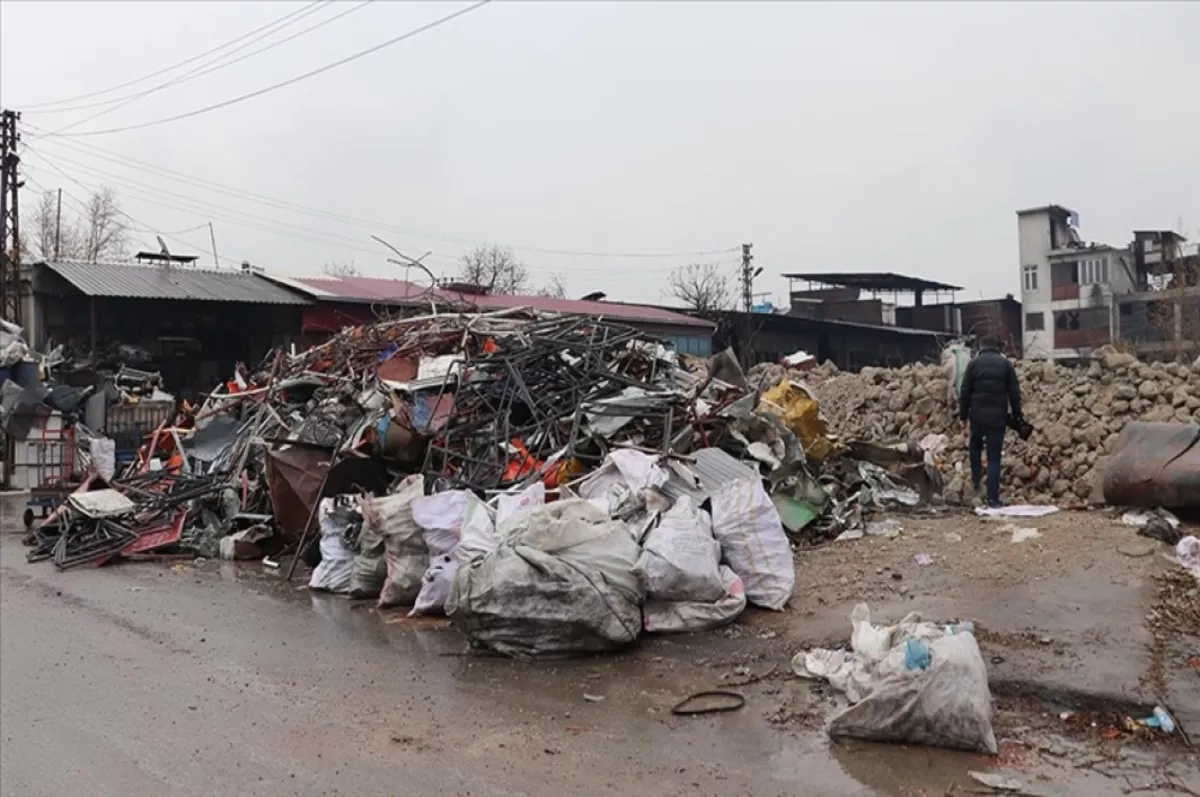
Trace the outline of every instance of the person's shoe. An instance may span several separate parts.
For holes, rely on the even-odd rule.
[[[1002,508],[1006,505],[1003,501],[999,500],[994,501],[990,500],[986,502],[989,509],[998,509]]]

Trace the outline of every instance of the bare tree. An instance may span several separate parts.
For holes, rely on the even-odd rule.
[[[90,262],[119,259],[124,253],[128,234],[128,224],[117,200],[115,190],[108,186],[102,186],[88,198],[84,211],[81,247],[83,260]]]
[[[554,273],[544,286],[537,291],[537,295],[545,297],[563,299],[567,298],[567,289],[565,276],[560,273]]]
[[[458,278],[462,281],[485,288],[489,294],[521,294],[528,286],[528,273],[526,268],[514,255],[510,248],[492,244],[482,245],[460,257]]]
[[[25,222],[30,233],[23,242],[28,254],[42,260],[65,259],[82,259],[83,249],[79,227],[77,222],[65,208],[60,216],[57,196],[55,192],[45,192],[41,196],[31,215]]]
[[[331,261],[327,262],[323,268],[325,274],[330,276],[339,277],[353,277],[362,276],[353,260],[339,262]]]
[[[732,294],[728,277],[719,271],[717,266],[710,264],[691,264],[673,270],[668,279],[668,293],[686,304],[689,308],[702,312],[730,309]]]

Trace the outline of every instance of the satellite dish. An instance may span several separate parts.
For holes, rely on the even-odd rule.
[[[160,247],[161,254],[169,258],[170,254],[169,250],[166,244],[161,236],[156,236],[157,241]]]

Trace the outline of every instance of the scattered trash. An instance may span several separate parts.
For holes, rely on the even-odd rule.
[[[1176,547],[1176,554],[1181,565],[1200,580],[1200,539],[1190,535],[1180,540]]]
[[[924,553],[914,555],[913,559],[916,564],[920,566],[930,565],[934,561],[932,556]]]
[[[1013,530],[1011,539],[1012,543],[1020,543],[1028,540],[1037,538],[1042,536],[1040,532],[1035,528],[1029,527],[1018,527]]]
[[[592,695],[593,694],[584,693],[583,698],[586,702],[597,703],[603,702],[606,698],[604,696]]]
[[[1023,790],[1023,785],[1021,781],[1015,778],[1004,775],[1000,773],[989,773],[974,771],[969,771],[968,776],[977,782],[994,790],[1012,792],[1018,792]]]
[[[1044,517],[1058,512],[1059,508],[1055,506],[1012,505],[1014,506],[989,507],[976,507],[975,511],[977,515],[989,517],[1018,517],[1033,518]]]
[[[746,702],[745,697],[737,692],[718,690],[708,690],[693,694],[674,706],[670,712],[675,715],[688,716],[735,711],[744,707]]]
[[[919,614],[910,614],[893,627],[872,626],[868,605],[859,603],[851,614],[852,631],[849,650],[812,649],[793,657],[793,672],[802,677],[824,680],[847,697],[852,706],[836,714],[829,722],[829,734],[879,741],[947,747],[996,754],[997,746],[991,723],[991,699],[985,666],[970,623],[942,626],[921,621]]]
[[[1164,733],[1169,734],[1175,733],[1177,726],[1172,716],[1166,709],[1161,706],[1156,706],[1151,716],[1139,721],[1144,726],[1160,730]]]
[[[875,521],[868,523],[865,530],[867,535],[874,536],[881,536],[887,538],[893,538],[898,536],[903,530],[903,526],[902,522],[895,518],[886,518],[886,519]]]

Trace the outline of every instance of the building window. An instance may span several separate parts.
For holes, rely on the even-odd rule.
[[[1040,331],[1044,330],[1044,312],[1030,312],[1025,314],[1025,327],[1027,331]]]
[[[1107,260],[1103,258],[1095,258],[1082,260],[1079,265],[1080,284],[1106,284],[1108,280]]]
[[[1023,289],[1028,292],[1038,290],[1038,265],[1027,265],[1023,267]]]

